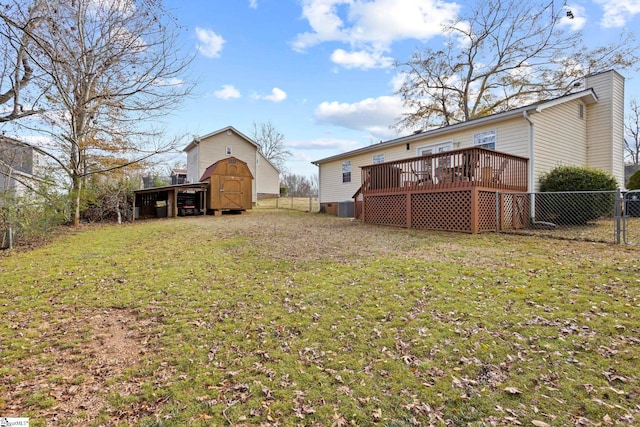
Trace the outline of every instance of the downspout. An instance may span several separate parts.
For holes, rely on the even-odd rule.
[[[535,179],[534,181],[535,161],[534,143],[535,129],[534,124],[529,116],[526,110],[522,112],[524,119],[528,122],[530,126],[529,131],[529,167],[528,186],[528,190],[531,195],[530,212],[530,217],[533,223],[535,221],[535,196],[534,189]]]

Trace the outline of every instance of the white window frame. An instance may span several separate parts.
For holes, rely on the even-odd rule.
[[[379,154],[374,154],[372,157],[372,164],[377,164],[384,163],[385,161],[385,154],[383,153],[377,153]]]
[[[232,155],[232,147],[230,146],[226,146],[226,155]]]
[[[447,141],[420,146],[416,148],[416,155],[421,156],[440,153],[453,150],[454,145],[452,139]],[[429,173],[439,167],[448,167],[448,159],[441,159],[437,162],[434,162],[438,164],[426,165],[420,167],[425,167],[426,171]]]
[[[497,144],[497,131],[494,129],[488,130],[474,133],[473,138],[474,146],[479,147],[486,148],[492,150],[496,150]]]
[[[420,156],[448,151],[453,150],[453,140],[450,140],[442,142],[425,145],[420,146],[416,148],[416,156]]]
[[[352,179],[352,164],[350,160],[348,161],[343,161],[342,164],[342,183],[351,183]]]

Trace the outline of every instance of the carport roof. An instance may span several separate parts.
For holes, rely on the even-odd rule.
[[[208,183],[199,182],[197,183],[193,183],[179,184],[159,187],[155,187],[137,190],[134,190],[134,193],[138,194],[155,192],[166,191],[176,189],[185,189],[202,190],[206,190],[208,186]]]

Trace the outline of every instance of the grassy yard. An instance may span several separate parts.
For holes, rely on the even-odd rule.
[[[84,229],[68,234],[41,248],[0,257],[0,416],[30,417],[32,426],[105,425],[175,426],[244,425],[281,426],[429,426],[507,425],[548,426],[640,425],[640,249],[630,247],[493,234],[476,236],[376,227],[324,215],[280,210],[255,210],[243,215],[170,219]]]

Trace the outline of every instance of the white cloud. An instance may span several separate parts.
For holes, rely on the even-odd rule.
[[[276,87],[271,90],[272,91],[270,95],[260,95],[258,94],[254,95],[255,99],[260,99],[275,102],[273,103],[278,103],[284,101],[287,97],[287,96],[286,92]]]
[[[158,86],[181,86],[184,84],[184,80],[179,78],[171,77],[173,78],[156,80],[154,84]]]
[[[257,9],[258,5],[257,0],[249,0],[249,7],[253,9]]]
[[[215,91],[214,93],[215,97],[223,100],[234,99],[240,98],[241,96],[240,92],[232,85],[223,85],[221,90]]]
[[[350,140],[327,138],[321,138],[317,139],[296,141],[288,141],[285,145],[290,148],[297,150],[320,150],[343,151],[348,151],[362,145],[362,143],[354,140]]]
[[[634,16],[640,13],[640,0],[619,0],[615,1],[607,0],[595,0],[595,2],[602,5],[604,13],[600,24],[604,27],[624,27],[628,21],[632,20]]]
[[[401,72],[397,73],[391,78],[390,85],[394,93],[399,91],[404,83],[406,82],[408,76],[406,72]]]
[[[331,61],[348,69],[355,68],[365,69],[376,68],[387,68],[394,64],[394,58],[382,56],[381,52],[371,52],[361,51],[347,52],[342,49],[337,49],[331,54]]]
[[[195,30],[199,42],[196,49],[206,57],[213,58],[219,57],[225,40],[220,36],[213,31],[208,29],[204,29],[197,26]]]
[[[370,132],[376,139],[387,139],[397,137],[396,131],[390,128],[406,110],[401,98],[393,96],[382,96],[377,98],[370,98],[354,103],[324,102],[319,105],[315,111],[315,116],[318,122],[347,128],[355,130]]]
[[[294,50],[303,51],[315,45],[325,42],[341,42],[349,45],[353,52],[336,51],[332,57],[340,65],[351,65],[358,63],[361,69],[369,63],[358,57],[367,56],[378,60],[370,62],[374,67],[389,66],[393,63],[382,55],[389,51],[392,43],[397,40],[410,39],[426,40],[441,33],[441,23],[455,18],[460,8],[457,4],[437,0],[303,0],[303,17],[308,21],[312,31],[299,34],[292,43]]]

